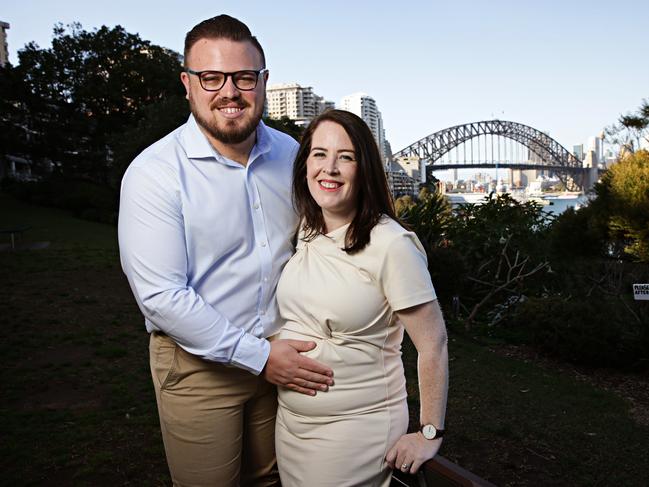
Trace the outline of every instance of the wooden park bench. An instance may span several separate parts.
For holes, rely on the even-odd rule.
[[[419,471],[416,476],[406,475],[399,472],[394,472],[392,480],[391,487],[405,486],[414,487],[496,487],[495,485],[481,478],[439,455],[436,455],[433,459],[426,462]]]

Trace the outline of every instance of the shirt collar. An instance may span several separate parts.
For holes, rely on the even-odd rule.
[[[192,159],[213,158],[215,154],[215,152],[207,139],[200,129],[193,115],[190,115],[185,127],[181,135],[182,143],[188,158]]]
[[[263,155],[268,153],[271,149],[271,144],[269,131],[267,127],[261,119],[256,129],[256,142],[250,153],[248,164],[250,165],[255,160]]]
[[[190,115],[184,130],[181,135],[184,148],[188,158],[193,159],[215,158],[218,161],[223,163],[230,160],[223,156],[215,149],[214,149],[207,138],[201,130],[193,115]],[[262,120],[256,128],[256,142],[251,151],[248,164],[251,164],[254,160],[267,153],[271,150],[271,144],[269,130]]]

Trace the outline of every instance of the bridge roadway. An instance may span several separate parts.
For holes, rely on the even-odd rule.
[[[478,168],[495,169],[512,169],[529,170],[568,171],[573,170],[577,172],[583,170],[583,168],[567,168],[561,165],[554,165],[534,163],[522,163],[500,162],[464,162],[462,163],[434,163],[427,166],[428,171],[436,171],[458,169]]]

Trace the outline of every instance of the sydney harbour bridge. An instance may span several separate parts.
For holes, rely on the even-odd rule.
[[[489,120],[458,125],[441,130],[417,141],[405,148],[393,154],[393,160],[398,161],[403,158],[415,158],[426,163],[426,179],[430,180],[433,171],[473,168],[496,169],[509,169],[511,183],[515,180],[515,173],[534,170],[542,174],[559,178],[568,190],[587,190],[597,179],[598,168],[596,163],[591,167],[580,160],[550,136],[532,127],[519,123],[500,120]]]

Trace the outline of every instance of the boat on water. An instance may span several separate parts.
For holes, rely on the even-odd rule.
[[[564,191],[566,192],[554,193],[547,193],[542,197],[547,200],[558,199],[577,199],[585,194],[581,192],[574,192]]]
[[[445,195],[446,197],[452,205],[467,204],[480,204],[485,202],[485,200],[489,195],[486,193],[477,193],[473,192],[469,193],[446,193]]]
[[[533,201],[543,206],[548,206],[553,204],[553,202],[546,198],[533,196],[534,197],[528,197],[524,200],[521,200],[521,202]]]
[[[568,191],[558,192],[550,192],[513,190],[509,193],[511,197],[522,203],[533,201],[542,206],[545,211],[557,215],[564,212],[567,208],[572,207],[578,209],[588,202],[585,194],[581,192]],[[453,207],[465,204],[484,204],[489,197],[489,193],[479,192],[456,192],[444,194]]]

